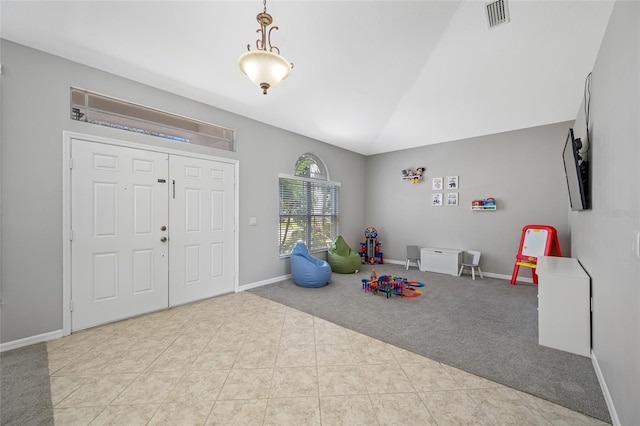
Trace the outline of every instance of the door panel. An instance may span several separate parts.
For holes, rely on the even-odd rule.
[[[119,262],[118,253],[114,252],[110,253],[93,253],[93,278],[91,282],[93,283],[93,296],[90,300],[91,304],[103,301],[115,299],[118,295],[118,290],[117,286],[118,280],[118,266]]]
[[[145,250],[135,250],[133,253],[133,290],[134,294],[139,294],[153,290],[154,274],[153,250],[143,249]]]
[[[168,155],[148,151],[77,140],[73,140],[71,147],[73,166],[71,173],[71,220],[73,235],[71,244],[72,272],[71,276],[72,312],[72,330],[77,330],[168,307],[168,244],[159,240],[168,233],[159,229],[168,223]]]
[[[170,292],[170,305],[173,306],[234,291],[235,241],[235,165],[226,163],[171,155],[169,160],[171,177],[175,184],[174,195],[170,203],[170,255],[173,263],[170,272],[171,287]],[[176,258],[184,260],[174,264]]]

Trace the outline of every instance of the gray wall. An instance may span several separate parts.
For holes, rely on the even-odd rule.
[[[62,329],[62,132],[66,130],[236,159],[240,162],[239,195],[239,282],[241,286],[289,274],[289,261],[278,257],[277,237],[278,215],[278,173],[292,173],[298,156],[306,152],[317,154],[327,165],[332,180],[343,182],[341,201],[341,231],[348,241],[357,240],[362,232],[364,217],[365,158],[360,155],[294,134],[88,67],[6,41],[2,39],[2,73],[0,80],[2,95],[2,219],[2,259],[1,272],[3,305],[0,311],[0,342],[7,342]],[[76,86],[237,130],[237,152],[233,153],[188,145],[70,120],[69,115],[69,86]],[[257,226],[249,226],[249,217],[257,217]]]
[[[640,282],[640,263],[630,252],[632,236],[640,229],[640,124],[639,5],[635,2],[617,2],[594,70],[591,112],[592,210],[567,214],[568,204],[560,154],[569,122],[386,154],[364,157],[102,72],[4,41],[1,45],[3,73],[0,77],[2,109],[2,203],[2,278],[1,342],[5,342],[60,329],[62,320],[61,138],[63,129],[174,147],[173,143],[74,122],[68,119],[68,89],[74,85],[237,129],[237,153],[214,152],[218,155],[240,160],[240,284],[248,284],[288,274],[288,261],[279,259],[274,241],[277,223],[277,173],[290,173],[298,155],[313,151],[325,161],[334,180],[343,182],[341,232],[352,245],[363,239],[364,226],[377,226],[387,259],[404,260],[406,244],[482,249],[484,270],[510,276],[522,226],[532,223],[550,224],[558,228],[563,255],[578,258],[592,278],[593,312],[593,348],[621,424],[634,424],[640,416]],[[431,176],[460,176],[460,207],[430,207]],[[399,180],[402,168],[426,166],[426,180],[416,185]],[[468,208],[472,199],[493,196],[498,202],[497,212],[473,212]],[[208,153],[204,148],[180,145],[186,150]],[[258,217],[258,226],[248,227],[248,217]],[[584,138],[579,119],[575,124],[577,135]]]
[[[640,417],[640,305],[640,260],[633,256],[631,249],[633,237],[640,229],[640,41],[640,4],[636,2],[618,1],[615,6],[592,75],[592,91],[589,127],[592,193],[592,210],[569,213],[574,258],[578,259],[591,277],[593,303],[592,326],[593,353],[603,374],[621,425],[638,424]],[[582,109],[575,124],[577,136],[586,141],[586,127]]]
[[[568,128],[573,123],[567,122],[550,125],[371,156],[367,158],[366,224],[378,228],[385,259],[405,259],[407,244],[445,248],[474,249],[482,251],[481,266],[483,271],[511,276],[523,226],[531,224],[552,225],[558,230],[561,248],[565,256],[570,254],[567,215],[568,198],[561,155]],[[432,177],[459,176],[459,206],[431,207]],[[424,181],[417,184],[401,181],[401,169],[426,166]],[[497,210],[489,212],[471,211],[471,200],[492,197],[497,200]],[[521,268],[519,276],[531,278],[531,269]]]

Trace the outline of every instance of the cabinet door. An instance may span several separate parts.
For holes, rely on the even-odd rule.
[[[561,350],[585,356],[590,356],[590,278],[575,259],[552,257],[541,257],[538,261],[537,273],[539,277],[538,292],[538,310],[539,344]]]

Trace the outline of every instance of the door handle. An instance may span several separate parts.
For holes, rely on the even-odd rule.
[[[160,238],[161,243],[162,242],[166,242],[167,241],[167,237],[164,236]]]

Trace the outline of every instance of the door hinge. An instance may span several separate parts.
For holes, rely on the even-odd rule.
[[[73,241],[73,231],[71,228],[69,231],[69,240],[72,241]]]
[[[73,312],[73,301],[71,300],[69,304],[69,311],[72,312]]]
[[[73,169],[73,158],[69,158],[69,169]]]

